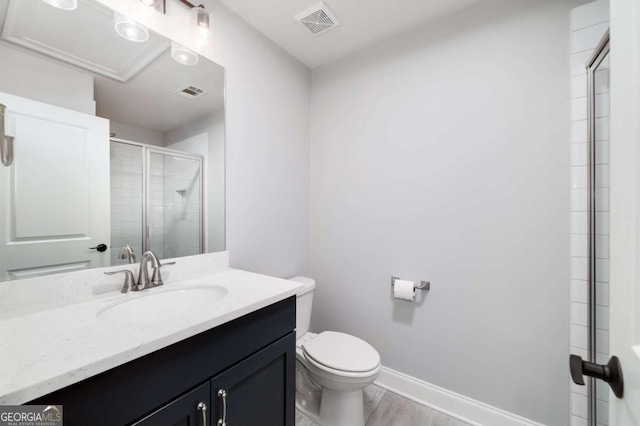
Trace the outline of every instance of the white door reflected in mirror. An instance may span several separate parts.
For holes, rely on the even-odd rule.
[[[14,160],[11,166],[0,168],[0,211],[9,212],[0,231],[0,277],[4,280],[16,279],[109,265],[109,252],[90,249],[110,242],[109,169],[109,122],[105,119],[7,94],[0,92],[0,102],[7,106],[6,117],[7,129],[14,138]]]

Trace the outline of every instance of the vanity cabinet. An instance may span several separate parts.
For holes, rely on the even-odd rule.
[[[207,409],[210,401],[210,384],[206,383],[189,392],[185,395],[176,399],[143,419],[135,423],[134,426],[210,426],[209,414]],[[217,426],[214,421],[213,425]]]
[[[295,351],[291,352],[287,350],[291,343],[295,346],[295,333],[273,344],[215,377],[211,382],[211,420],[214,426],[218,420],[225,420],[228,426],[239,425],[237,426],[293,425],[295,421],[287,422],[287,412],[282,408],[287,406],[287,400],[295,401],[295,383],[288,387],[287,379],[295,380],[295,373],[288,377],[282,374],[289,364],[295,366]]]
[[[225,402],[220,389],[226,392],[226,426],[280,425],[295,426],[295,296],[289,298],[90,378],[32,401],[28,404],[63,404],[65,426],[107,426],[128,425],[145,426],[202,425],[204,418],[198,406],[201,402],[206,404],[206,426],[216,426],[219,419],[223,419]]]
[[[290,334],[230,368],[209,381],[166,405],[133,425],[136,426],[215,426],[219,424],[246,426],[259,426],[294,425],[287,421],[287,400],[295,397],[288,393],[286,365],[294,365],[295,356],[289,349],[292,339],[295,346],[295,336]],[[203,414],[203,403],[206,408]],[[294,359],[288,359],[292,355]]]

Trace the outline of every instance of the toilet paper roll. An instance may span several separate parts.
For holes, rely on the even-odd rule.
[[[394,297],[400,299],[412,301],[416,300],[415,299],[415,291],[414,282],[410,281],[397,279],[394,284]]]

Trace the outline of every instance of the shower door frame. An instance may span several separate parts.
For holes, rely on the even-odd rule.
[[[184,152],[119,138],[111,137],[109,142],[114,142],[136,146],[142,148],[141,154],[143,159],[142,164],[142,229],[143,233],[142,244],[142,253],[146,252],[149,248],[150,231],[149,229],[148,208],[151,196],[149,186],[151,179],[151,171],[149,165],[152,152],[153,153],[168,155],[181,158],[198,161],[200,172],[199,182],[200,184],[200,204],[199,213],[200,217],[199,222],[200,227],[199,250],[200,254],[205,253],[205,220],[204,216],[205,194],[204,182],[205,184],[204,155],[192,154]]]
[[[588,273],[589,291],[589,362],[597,363],[596,336],[596,263],[595,259],[596,253],[596,175],[595,171],[596,165],[596,120],[595,101],[596,97],[595,88],[595,71],[610,52],[610,33],[608,29],[594,50],[592,55],[586,64],[587,79],[588,131],[588,191],[589,225],[589,269]],[[588,379],[589,426],[596,426],[597,421],[596,412],[597,400],[595,378]]]

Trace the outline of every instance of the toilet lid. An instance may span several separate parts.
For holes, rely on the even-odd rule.
[[[354,336],[338,332],[326,331],[319,334],[313,339],[303,344],[304,353],[317,362],[330,368],[337,370],[349,372],[364,372],[372,370],[376,368],[380,365],[380,357],[377,351],[368,343]]]

